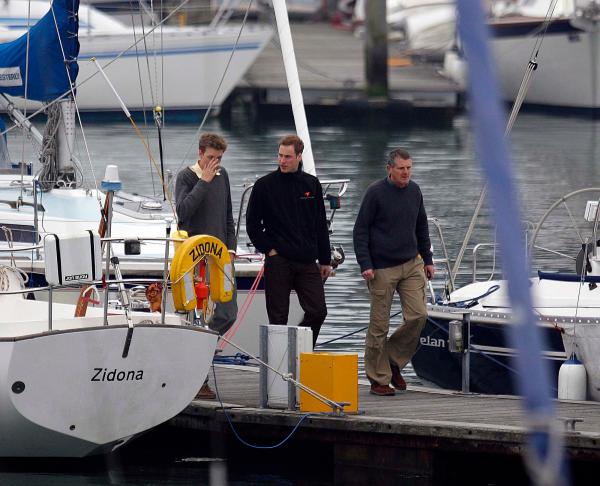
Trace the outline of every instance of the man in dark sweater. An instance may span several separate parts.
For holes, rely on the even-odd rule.
[[[305,315],[300,325],[311,327],[313,334],[313,346],[316,342],[319,331],[327,313],[323,282],[331,273],[331,259],[329,235],[321,185],[317,178],[303,171],[301,162],[304,145],[301,139],[295,135],[289,135],[280,140],[278,155],[279,168],[256,181],[249,200],[246,217],[246,230],[256,249],[265,254],[265,293],[267,313],[271,324],[287,325],[288,319],[290,292],[295,290]]]
[[[226,169],[220,165],[227,146],[226,141],[218,135],[206,132],[199,139],[199,160],[194,164],[185,168],[178,173],[175,190],[179,229],[187,231],[188,237],[203,234],[215,236],[225,243],[234,260],[236,247],[235,226],[233,218],[229,178]],[[210,328],[222,335],[233,325],[237,317],[237,295],[234,281],[234,295],[230,302],[215,305],[213,316],[209,323]],[[215,398],[215,395],[206,382],[196,398]]]
[[[411,180],[412,160],[406,150],[396,149],[389,154],[387,165],[388,176],[370,185],[365,194],[355,224],[353,234],[355,253],[363,277],[367,283],[371,298],[370,321],[365,344],[365,371],[371,383],[370,393],[378,395],[395,395],[395,389],[403,390],[407,387],[400,371],[410,360],[414,354],[427,317],[425,298],[426,277],[430,280],[435,274],[426,213],[421,192],[419,186]],[[388,338],[390,309],[395,290],[399,293],[405,322]]]

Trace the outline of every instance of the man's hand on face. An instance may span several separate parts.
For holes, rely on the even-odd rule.
[[[216,176],[220,166],[220,159],[211,159],[202,171],[201,179],[209,184],[214,178]]]

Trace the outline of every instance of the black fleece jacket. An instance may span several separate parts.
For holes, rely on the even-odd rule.
[[[279,169],[257,180],[251,194],[246,214],[246,230],[256,249],[263,253],[267,253],[273,248],[282,256],[292,261],[308,263],[318,260],[321,265],[330,265],[330,244],[321,184],[317,178],[300,170],[293,173],[283,173]]]
[[[386,268],[398,265],[410,260],[420,254],[427,266],[433,263],[427,217],[423,202],[423,197],[419,186],[411,180],[405,188],[396,187],[387,177],[370,185],[364,195],[354,227],[353,236],[356,258],[361,270]]]

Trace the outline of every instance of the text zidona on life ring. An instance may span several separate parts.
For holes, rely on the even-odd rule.
[[[225,244],[219,239],[210,235],[197,235],[184,240],[177,249],[171,263],[170,276],[172,284],[172,293],[174,306],[177,311],[190,311],[196,308],[197,301],[194,278],[194,269],[206,258],[209,267],[210,277],[210,298],[216,303],[225,303],[232,299],[234,290],[231,257]]]

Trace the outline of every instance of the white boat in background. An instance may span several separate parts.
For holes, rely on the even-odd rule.
[[[598,55],[600,47],[600,11],[596,2],[591,0],[579,0],[559,1],[549,20],[546,31],[545,20],[551,0],[539,0],[518,3],[509,17],[497,8],[490,23],[494,37],[493,47],[502,89],[507,99],[514,99],[519,90],[524,72],[536,43],[544,34],[543,43],[537,57],[538,68],[533,78],[525,100],[527,104],[588,109],[600,109],[600,59]]]
[[[514,102],[519,92],[529,62],[535,63],[536,68],[524,100],[526,104],[565,109],[595,110],[600,109],[600,20],[600,11],[595,0],[563,0],[557,2],[554,11],[549,12],[550,0],[531,0],[515,2],[497,2],[491,10],[489,24],[493,36],[492,45],[498,76],[505,99]],[[456,48],[446,54],[444,70],[447,76],[461,84],[465,84],[465,62]]]
[[[133,29],[90,6],[81,5],[79,12],[79,72],[77,88],[77,102],[80,110],[97,112],[120,111],[121,107],[116,97],[90,60],[97,59],[130,111],[152,110],[158,104],[165,110],[204,110],[210,106],[218,109],[256,59],[272,36],[272,29],[266,26],[246,25],[242,30],[240,25],[222,24],[215,26],[181,27],[166,25],[157,28],[143,40],[143,33],[148,33],[154,26]],[[49,10],[50,2],[41,0],[9,0],[0,4],[0,42],[8,42],[25,33],[28,25],[32,26]],[[40,108],[40,103],[30,102],[29,108]],[[16,100],[17,106],[23,105]]]
[[[401,42],[404,48],[411,51],[437,52],[442,53],[451,47],[455,38],[455,28],[456,12],[454,0],[387,0],[387,10],[388,36],[390,41]],[[365,6],[366,0],[357,0],[354,10],[354,22],[363,25],[365,18]]]

